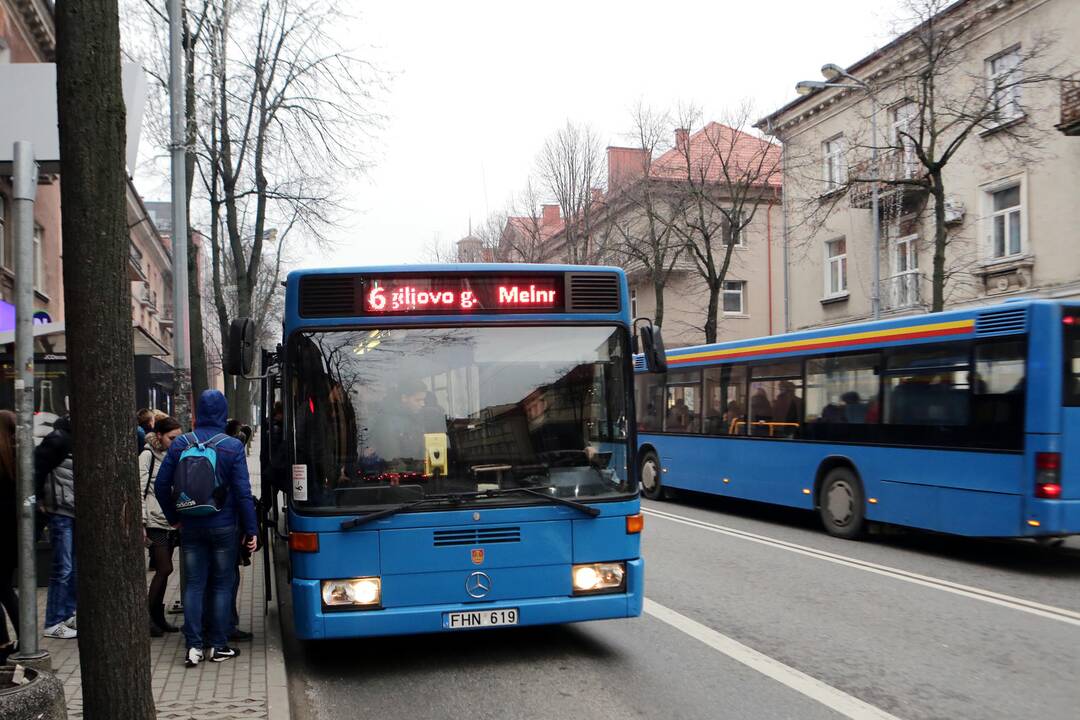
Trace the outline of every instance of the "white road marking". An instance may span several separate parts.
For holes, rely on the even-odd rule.
[[[919,574],[896,568],[853,558],[708,522],[663,511],[642,508],[645,514],[705,530],[773,547],[809,557],[849,567],[1000,606],[1080,627],[1080,612],[1073,611],[991,591]]]
[[[749,647],[690,618],[645,597],[644,612],[664,622],[736,661],[853,720],[900,720],[897,717]]]

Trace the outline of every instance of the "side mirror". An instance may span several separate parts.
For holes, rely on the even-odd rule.
[[[245,376],[250,374],[255,358],[255,323],[249,318],[238,318],[231,321],[226,373],[237,376]]]
[[[666,372],[667,366],[665,349],[660,330],[650,323],[642,326],[637,330],[641,340],[641,350],[645,357],[649,372]]]

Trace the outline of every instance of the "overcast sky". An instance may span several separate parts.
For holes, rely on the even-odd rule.
[[[502,208],[526,183],[544,139],[569,119],[595,127],[605,145],[627,144],[631,109],[640,99],[658,108],[690,101],[704,108],[706,117],[720,119],[725,110],[749,99],[760,116],[792,99],[796,81],[820,78],[819,67],[827,61],[847,66],[888,40],[901,0],[804,0],[677,2],[601,2],[592,0],[525,2],[503,0],[498,2],[366,3],[360,16],[341,28],[343,37],[366,45],[362,52],[391,76],[381,105],[387,121],[371,150],[376,164],[364,179],[349,184],[350,214],[332,234],[336,246],[328,253],[293,252],[300,267],[417,262],[434,236],[455,241],[492,211]]]

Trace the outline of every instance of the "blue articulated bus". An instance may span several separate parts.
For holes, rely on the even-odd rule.
[[[799,332],[778,336],[669,350],[666,373],[639,373],[636,384],[640,472],[645,496],[659,499],[672,487],[818,511],[828,533],[856,538],[871,521],[971,536],[1045,538],[1080,533],[1080,305],[1053,301],[1025,300],[991,306]]]
[[[573,622],[639,616],[644,598],[633,414],[633,354],[626,278],[618,268],[541,265],[444,265],[305,270],[287,276],[283,344],[268,358],[270,386],[282,405],[269,415],[270,473],[290,486],[287,516],[291,588],[296,633],[300,639],[340,638]],[[238,321],[231,354],[249,368],[250,322]]]

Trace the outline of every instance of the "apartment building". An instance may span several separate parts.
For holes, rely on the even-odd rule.
[[[1080,298],[1080,204],[1076,200],[1080,179],[1080,84],[1068,76],[1077,70],[1075,38],[1080,37],[1080,4],[1072,0],[961,0],[846,69],[825,66],[825,81],[799,83],[804,94],[760,121],[757,126],[782,141],[785,149],[785,257],[788,330],[861,320],[874,316],[874,296],[879,296],[879,317],[932,310],[937,203],[919,150],[933,150],[938,158],[968,123],[972,127],[941,169],[942,213],[947,240],[938,270],[944,307],[997,302],[1016,296]],[[946,60],[933,69],[935,98],[931,106],[918,91],[920,74],[927,70],[926,40],[933,37],[951,48]],[[879,223],[877,253],[872,210],[876,194]],[[880,284],[874,293],[875,261]]]

